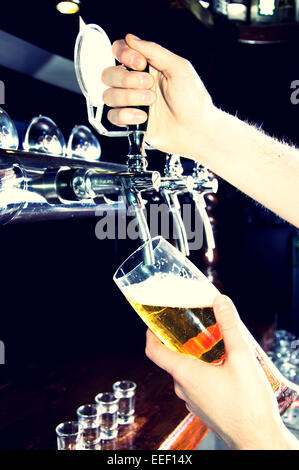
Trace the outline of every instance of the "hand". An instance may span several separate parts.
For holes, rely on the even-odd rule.
[[[144,122],[147,118],[146,112],[127,106],[150,105],[149,120],[146,141],[155,148],[168,153],[175,153],[192,158],[199,154],[199,149],[205,149],[212,133],[210,124],[213,120],[214,107],[211,98],[199,77],[190,63],[185,59],[176,55],[154,43],[141,40],[132,35],[128,34],[125,40],[116,41],[113,45],[113,53],[120,63],[137,71],[128,71],[123,65],[108,68],[104,70],[102,80],[109,88],[105,91],[103,96],[105,104],[113,108],[108,114],[108,119],[114,124],[120,126]],[[147,61],[150,65],[149,74],[141,71],[145,69]]]
[[[243,332],[241,321],[233,304],[230,299],[224,296],[218,296],[213,305],[215,317],[223,337],[226,353],[226,358],[223,364],[217,366],[206,363],[194,357],[174,352],[162,344],[149,329],[147,333],[146,355],[155,363],[173,376],[176,395],[186,402],[187,409],[195,414],[231,448],[236,449],[277,449],[298,448],[296,439],[289,432],[283,424],[279,414],[277,402],[270,385],[263,371],[255,357],[253,350]]]

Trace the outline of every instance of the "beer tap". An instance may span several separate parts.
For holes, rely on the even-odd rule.
[[[158,171],[146,171],[147,162],[145,156],[141,154],[141,149],[137,150],[136,140],[142,145],[142,137],[134,134],[135,130],[132,130],[131,140],[136,139],[133,147],[130,146],[127,165],[127,171],[121,172],[104,172],[96,168],[68,170],[70,169],[60,171],[57,181],[57,190],[60,197],[64,200],[79,200],[94,199],[101,195],[117,194],[123,197],[128,213],[135,216],[137,220],[139,229],[139,238],[144,242],[150,241],[151,237],[145,214],[145,207],[141,192],[158,190],[160,185],[160,175]],[[147,264],[153,264],[154,260],[150,243],[147,253]],[[138,129],[136,132],[142,132]]]
[[[112,47],[109,39],[105,32],[100,26],[94,24],[86,25],[80,17],[80,30],[76,40],[74,62],[77,79],[82,92],[86,99],[89,123],[101,134],[110,137],[120,137],[127,136],[129,140],[129,148],[127,164],[127,171],[120,174],[109,176],[118,187],[125,200],[127,209],[133,210],[139,224],[139,232],[141,240],[145,242],[151,239],[150,233],[144,212],[144,202],[141,195],[142,192],[158,188],[160,176],[158,172],[147,171],[147,161],[143,149],[144,136],[147,128],[147,122],[140,124],[127,126],[127,130],[119,131],[108,131],[102,123],[104,105],[102,96],[106,86],[100,81],[104,69],[116,63],[112,53]],[[73,190],[78,189],[84,194],[95,193],[98,185],[103,186],[103,176],[95,172],[94,174],[88,173],[83,179],[83,186],[79,185],[79,189],[72,183]],[[148,261],[153,263],[153,253],[148,253]],[[150,107],[140,107],[147,112]]]
[[[208,215],[206,209],[206,204],[204,196],[209,193],[216,193],[218,188],[218,183],[217,179],[212,176],[207,168],[196,162],[193,168],[193,175],[194,186],[190,194],[194,201],[196,207],[201,217],[203,224],[206,238],[207,250],[206,254],[208,258],[213,256],[213,251],[215,248],[215,241],[212,226]]]
[[[190,191],[192,187],[192,178],[183,176],[183,169],[180,160],[180,156],[176,155],[170,155],[166,154],[166,162],[164,172],[164,178],[161,179],[160,189],[160,193],[167,205],[172,216],[177,238],[178,248],[185,256],[189,256],[190,252],[189,253],[188,239],[185,227],[182,219],[179,200],[178,199],[178,194],[186,191],[186,190]]]

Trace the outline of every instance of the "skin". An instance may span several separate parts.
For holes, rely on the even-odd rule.
[[[113,108],[108,112],[108,117],[112,123],[120,126],[146,121],[147,113],[133,108],[138,105],[151,104],[150,108],[146,141],[155,148],[168,153],[175,153],[198,161],[209,168],[215,173],[284,219],[299,227],[299,193],[298,189],[299,167],[299,151],[266,135],[261,131],[220,110],[214,106],[212,100],[200,78],[190,63],[185,59],[174,54],[154,43],[136,39],[131,35],[127,35],[125,40],[117,41],[113,44],[113,51],[117,59],[126,66],[142,72],[146,66],[146,62],[150,63],[150,74],[126,70],[124,66],[110,67],[103,72],[102,80],[109,87],[104,93],[104,103]]]
[[[203,362],[194,357],[175,352],[164,346],[150,330],[147,331],[146,353],[149,358],[173,377],[175,392],[179,398],[185,401],[187,409],[195,414],[226,443],[229,448],[237,450],[278,450],[299,449],[298,441],[285,427],[280,417],[276,400],[266,376],[256,360],[253,349],[244,330],[245,326],[241,321],[231,300],[225,296],[217,296],[213,305],[214,313],[222,334],[225,346],[226,358],[223,364],[219,366],[213,366]]]
[[[103,71],[102,81],[108,86],[103,95],[104,103],[111,107],[108,117],[113,124],[120,126],[145,122],[147,114],[133,107],[148,104],[150,108],[146,141],[155,148],[168,153],[175,153],[198,161],[235,186],[288,221],[299,227],[299,194],[298,190],[299,164],[298,151],[267,136],[261,131],[216,108],[202,81],[189,62],[154,43],[141,40],[132,35],[127,35],[125,39],[113,43],[113,53],[122,65],[109,68]],[[176,394],[185,402],[188,409],[197,415],[232,449],[299,449],[298,442],[283,424],[279,414],[276,400],[268,381],[255,356],[242,323],[231,300],[224,296],[218,296],[213,305],[215,316],[221,330],[226,350],[226,358],[223,364],[217,367],[205,363],[194,357],[174,352],[163,345],[151,331],[147,332],[146,354],[154,362],[173,376]],[[150,68],[149,73],[143,72],[148,61]],[[125,66],[135,70],[128,71]]]

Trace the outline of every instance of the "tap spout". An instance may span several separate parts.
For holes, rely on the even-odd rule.
[[[190,252],[189,253],[188,239],[185,227],[182,218],[177,194],[174,192],[169,190],[165,189],[161,189],[161,194],[167,205],[172,216],[173,221],[174,225],[179,249],[185,256],[189,256]]]
[[[211,223],[206,210],[206,204],[203,195],[197,191],[192,191],[190,194],[194,201],[196,209],[197,209],[202,220],[205,234],[207,247],[207,251],[212,253],[212,252],[215,248],[215,240],[213,231]]]

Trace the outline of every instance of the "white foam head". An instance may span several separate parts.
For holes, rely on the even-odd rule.
[[[214,299],[219,293],[215,286],[205,277],[199,280],[187,279],[179,276],[171,275],[164,277],[160,275],[155,275],[140,283],[127,286],[121,289],[126,298],[132,302],[147,305],[158,306],[200,308],[198,307],[212,306]]]

